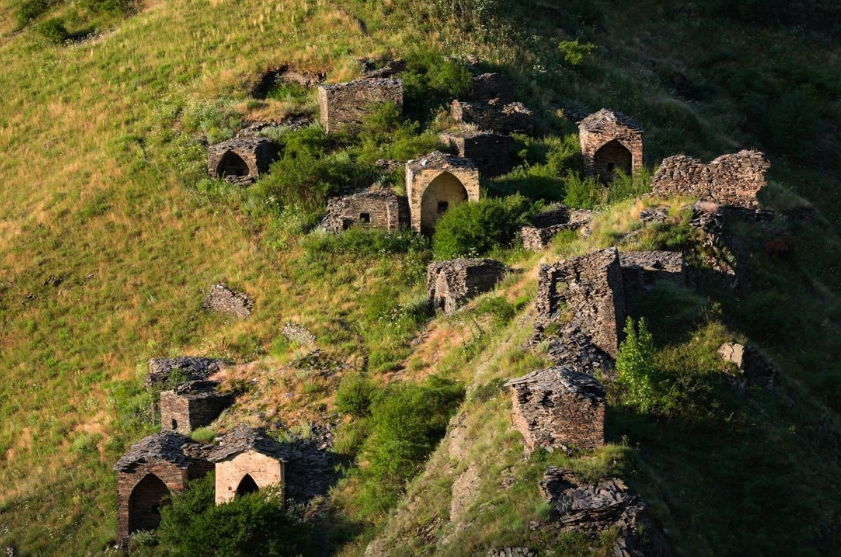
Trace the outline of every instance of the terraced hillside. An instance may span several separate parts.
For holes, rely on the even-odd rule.
[[[273,426],[291,441],[306,441],[331,426],[344,478],[307,509],[321,525],[312,554],[358,555],[371,543],[389,555],[479,555],[497,547],[526,546],[555,555],[606,555],[612,544],[531,527],[548,519],[536,483],[551,464],[569,467],[588,479],[617,474],[643,499],[674,555],[833,555],[841,540],[839,476],[841,218],[841,90],[838,9],[830,2],[565,2],[471,0],[418,2],[308,1],[51,2],[3,0],[0,10],[0,177],[0,548],[16,547],[22,555],[97,555],[112,551],[116,538],[116,479],[111,467],[129,445],[160,427],[142,383],[150,357],[190,354],[227,358],[238,364],[224,380],[242,396],[216,430],[242,423]],[[665,156],[683,152],[706,160],[747,147],[761,148],[772,159],[771,184],[761,200],[780,216],[767,226],[739,225],[738,288],[700,279],[697,291],[656,291],[633,316],[647,318],[656,344],[651,359],[665,376],[672,407],[646,410],[617,398],[606,416],[608,445],[591,456],[522,455],[522,439],[509,423],[510,400],[499,385],[545,365],[547,353],[522,347],[530,333],[538,264],[617,244],[627,249],[672,248],[695,253],[700,244],[688,225],[688,200],[634,200],[648,188],[644,179],[607,198],[581,179],[573,115],[605,106],[633,116],[645,129],[645,164],[651,172]],[[464,93],[470,59],[515,78],[517,98],[535,110],[541,139],[517,138],[516,170],[483,184],[490,197],[508,199],[490,214],[518,220],[554,200],[598,209],[589,239],[563,233],[541,254],[526,253],[504,234],[478,249],[522,271],[454,317],[431,316],[425,308],[425,266],[447,246],[407,232],[392,236],[362,231],[334,237],[312,231],[327,194],[380,179],[400,190],[402,178],[376,169],[377,159],[406,160],[438,148],[437,132],[449,127],[446,103]],[[314,92],[297,86],[257,88],[264,71],[286,65],[337,83],[362,73],[361,59],[380,61],[400,56],[409,62],[405,117],[383,112],[355,136],[326,137],[315,124],[298,130],[274,125],[268,133],[291,153],[247,191],[205,178],[205,143],[226,139],[252,122],[307,118],[316,110]],[[337,412],[336,389],[360,373],[385,395],[382,412],[432,408],[410,465],[378,474],[378,437],[393,433],[386,418]],[[733,389],[721,373],[717,349],[723,341],[748,339],[766,353],[780,373],[776,389]],[[247,292],[257,300],[252,317],[240,322],[205,312],[200,305],[209,286],[220,281]],[[311,347],[288,341],[281,332],[287,321],[312,330],[323,361],[307,363]],[[645,228],[639,214],[651,205],[668,207],[666,224]],[[454,506],[453,481],[474,477]],[[138,549],[157,555],[173,549],[164,544]]]

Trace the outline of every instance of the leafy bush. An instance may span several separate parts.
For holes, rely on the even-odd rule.
[[[558,46],[561,53],[567,66],[574,68],[579,66],[585,62],[593,50],[597,48],[593,43],[582,43],[577,39],[570,41],[561,41]]]
[[[616,171],[614,178],[608,189],[608,199],[610,203],[638,197],[651,192],[651,173],[647,168],[641,167],[630,176],[620,169]]]
[[[37,32],[50,42],[56,44],[62,44],[70,38],[70,34],[61,18],[50,18],[38,24],[36,28]]]
[[[17,7],[15,14],[16,23],[21,27],[25,26],[45,13],[49,8],[49,4],[47,0],[26,0]]]
[[[488,314],[494,317],[495,325],[500,326],[507,324],[516,314],[514,306],[501,296],[495,296],[482,299],[476,309],[477,313],[482,314]]]
[[[616,362],[617,375],[617,384],[623,391],[623,400],[626,404],[636,407],[643,413],[647,413],[654,409],[657,402],[653,386],[655,371],[653,364],[655,353],[653,338],[648,329],[644,318],[639,319],[639,329],[635,327],[633,319],[629,317],[624,330],[626,336],[620,347]]]
[[[193,431],[191,435],[192,440],[204,443],[212,443],[216,436],[215,432],[211,428],[205,427],[201,427]]]
[[[436,110],[455,98],[465,98],[471,89],[472,79],[470,72],[461,64],[444,58],[436,52],[420,49],[406,54],[407,70],[401,74],[404,84],[404,108],[407,115],[422,122],[430,120]]]
[[[379,390],[377,386],[369,379],[360,373],[346,376],[340,384],[336,394],[336,406],[339,411],[357,417],[363,417],[371,415],[370,408]]]
[[[311,527],[284,510],[282,499],[277,492],[266,490],[236,498],[231,503],[215,506],[215,488],[214,475],[210,474],[204,478],[191,482],[187,490],[172,496],[171,503],[161,509],[162,518],[158,533],[161,545],[168,555],[175,557],[237,557],[250,556],[292,557],[304,553],[310,546]]]
[[[302,243],[307,251],[313,253],[351,253],[356,255],[376,257],[390,254],[413,253],[422,254],[429,251],[429,240],[412,230],[406,229],[390,232],[375,228],[355,227],[337,235],[329,234],[313,234],[304,239]]]
[[[475,203],[462,203],[447,211],[437,223],[433,241],[433,250],[436,257],[442,259],[449,259],[461,256],[477,256],[486,254],[494,249],[511,247],[518,230],[525,222],[525,216],[529,209],[528,199],[521,195],[514,195],[500,199],[483,199]]]
[[[606,202],[608,191],[604,185],[594,178],[590,178],[582,179],[578,174],[570,172],[567,176],[565,184],[566,189],[564,201],[569,207],[584,209],[592,209]]]

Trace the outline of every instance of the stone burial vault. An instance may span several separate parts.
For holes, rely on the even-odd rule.
[[[224,179],[232,183],[243,185],[248,185],[254,182],[260,175],[268,172],[270,166],[277,158],[279,154],[279,149],[273,142],[266,138],[254,137],[241,137],[212,145],[208,148],[207,161],[208,174],[212,178]]]
[[[595,176],[608,185],[613,179],[617,170],[621,170],[630,177],[643,165],[643,132],[641,127],[630,118],[620,113],[605,108],[581,120],[579,124],[579,135],[586,176]]]
[[[453,206],[461,203],[478,201],[480,194],[479,170],[471,160],[436,151],[418,159],[408,161],[406,165],[406,183],[411,219],[411,227],[424,234],[431,235],[439,218]]]

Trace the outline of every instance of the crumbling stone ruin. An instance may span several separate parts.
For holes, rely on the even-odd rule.
[[[266,70],[261,76],[251,93],[254,98],[265,98],[274,88],[283,83],[294,83],[308,88],[314,86],[323,81],[326,76],[324,73],[308,73],[297,70],[288,65],[284,65]]]
[[[341,197],[335,197],[328,200],[326,215],[321,226],[330,232],[337,233],[358,225],[375,227],[389,231],[393,231],[409,225],[410,219],[408,198],[398,196],[390,189],[378,186],[373,186],[366,190]]]
[[[508,76],[498,73],[485,73],[473,77],[471,88],[471,100],[478,102],[489,102],[495,100],[503,104],[514,103],[514,87],[513,80]]]
[[[471,160],[436,151],[418,159],[408,161],[406,165],[406,183],[412,228],[424,234],[431,235],[439,218],[454,205],[469,201],[478,201],[480,193],[479,170]]]
[[[458,156],[470,159],[475,163],[479,170],[480,174],[489,177],[496,177],[510,172],[512,168],[510,153],[513,145],[513,139],[509,136],[486,131],[463,129],[458,132],[447,132],[440,135],[441,141],[457,152]]]
[[[739,387],[743,388],[749,383],[757,384],[769,389],[773,389],[777,382],[777,370],[769,360],[755,348],[732,342],[722,344],[717,353],[726,361],[736,365],[737,373],[736,379],[740,381]]]
[[[402,59],[387,60],[380,68],[373,68],[373,62],[366,60],[362,62],[365,69],[363,76],[368,79],[381,78],[389,78],[399,74],[406,70],[408,65],[406,61]]]
[[[224,179],[229,182],[245,186],[254,182],[260,174],[268,172],[270,166],[277,158],[279,154],[279,148],[269,139],[258,137],[242,137],[211,145],[208,149],[207,168],[210,177]]]
[[[587,225],[592,218],[593,212],[588,210],[570,210],[564,206],[534,216],[530,219],[532,226],[521,227],[521,235],[525,249],[532,251],[541,251],[546,248],[555,236],[563,230],[578,230]]]
[[[215,500],[217,505],[229,502],[237,496],[255,492],[262,488],[271,487],[282,487],[285,479],[286,454],[281,444],[268,436],[263,430],[240,426],[220,439],[219,445],[210,452],[209,460],[215,464]]]
[[[611,529],[617,529],[618,535],[613,550],[616,557],[637,557],[663,555],[663,544],[647,517],[645,503],[628,492],[626,485],[619,478],[607,478],[595,483],[586,483],[580,480],[570,471],[555,467],[549,467],[538,485],[543,498],[550,506],[550,521],[561,531],[579,531],[593,538]],[[644,531],[648,539],[641,539]]]
[[[161,428],[165,431],[174,431],[188,436],[195,429],[209,425],[227,408],[234,403],[234,395],[218,391],[219,382],[213,381],[190,381],[181,384],[170,390],[162,392],[160,401],[161,411]]]
[[[654,194],[665,196],[683,195],[696,196],[702,200],[711,201],[724,205],[755,209],[758,204],[757,195],[767,185],[766,174],[770,167],[770,162],[764,154],[758,151],[744,150],[737,153],[720,156],[708,164],[684,155],[673,156],[663,160],[652,181],[652,190]]]
[[[489,259],[457,259],[453,260],[436,262],[429,265],[427,275],[427,291],[430,302],[434,308],[448,314],[455,312],[458,308],[470,299],[493,289],[502,280],[508,269],[503,263]]]
[[[203,307],[207,310],[226,314],[234,316],[240,319],[245,319],[251,314],[254,304],[254,300],[244,293],[234,291],[222,284],[218,284],[212,286],[203,303]]]
[[[617,170],[621,170],[631,177],[643,164],[643,129],[630,118],[620,113],[605,108],[581,120],[579,124],[580,141],[586,176],[595,176],[608,185],[613,179]]]
[[[295,323],[286,322],[282,330],[282,334],[289,342],[293,342],[302,345],[311,345],[316,343],[316,337],[311,331]]]
[[[402,109],[403,103],[403,82],[399,79],[390,78],[386,79],[364,79],[343,83],[318,86],[318,97],[320,112],[320,121],[326,132],[331,133],[348,126],[352,127],[357,126],[372,112],[372,108],[390,102]]]
[[[683,256],[680,252],[656,251],[638,251],[636,252],[619,252],[619,258],[622,271],[623,289],[626,305],[626,310],[630,312],[630,307],[636,297],[656,282],[661,281],[669,281],[681,287],[687,287],[687,274]]]
[[[536,303],[537,316],[535,321],[536,329],[543,330],[553,322],[561,326],[570,325],[578,329],[596,347],[615,359],[617,354],[623,325],[625,320],[625,303],[620,262],[617,248],[609,248],[548,265],[541,265]]]
[[[149,373],[146,379],[146,386],[163,385],[169,382],[170,378],[177,376],[181,381],[194,381],[205,380],[230,362],[221,359],[185,356],[172,358],[153,358],[149,360]]]
[[[136,531],[156,529],[160,523],[160,510],[171,493],[183,490],[189,480],[200,478],[214,468],[206,459],[206,446],[193,442],[181,434],[169,431],[147,437],[132,446],[113,467],[117,471],[118,497],[118,538],[124,542]]]
[[[531,373],[521,378],[509,381],[504,385],[513,393],[513,423],[524,437],[527,452],[531,453],[538,448],[550,450],[557,448],[570,452],[576,450],[592,450],[604,445],[605,390],[601,383],[593,377],[566,367],[552,367]]]
[[[515,102],[506,104],[496,100],[486,103],[479,103],[454,100],[451,106],[451,115],[454,121],[460,124],[473,126],[482,130],[492,130],[502,134],[521,133],[528,135],[534,135],[533,113],[521,103]]]

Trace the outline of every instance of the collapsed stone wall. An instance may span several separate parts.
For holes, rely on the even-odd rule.
[[[486,103],[478,103],[453,100],[451,107],[451,116],[458,124],[472,125],[482,130],[492,130],[503,134],[518,133],[533,135],[534,131],[533,113],[521,103],[515,102],[506,104],[496,100]]]
[[[401,79],[389,78],[378,79],[364,79],[343,83],[318,86],[318,97],[320,113],[320,122],[328,133],[334,132],[344,127],[354,127],[360,125],[376,106],[391,102],[399,108],[403,107],[403,83]]]
[[[271,164],[279,157],[279,147],[267,138],[250,136],[228,140],[208,147],[207,162],[208,173],[211,178],[218,178],[241,185],[248,185],[256,181],[260,174],[267,173]]]
[[[453,260],[436,262],[429,265],[427,275],[427,288],[428,298],[433,307],[448,314],[455,312],[458,308],[472,298],[491,290],[501,281],[508,269],[503,263],[489,259],[457,259]]]
[[[680,252],[658,251],[639,251],[635,252],[620,252],[619,256],[622,272],[623,288],[626,305],[626,309],[628,313],[636,297],[656,282],[661,281],[669,281],[680,287],[687,287],[687,274],[683,256]]]
[[[187,435],[196,429],[210,424],[227,408],[233,404],[234,400],[233,395],[217,391],[219,383],[214,381],[192,381],[176,386],[173,390],[161,392],[161,430],[166,431],[174,431]]]
[[[684,155],[678,155],[664,159],[652,180],[652,193],[663,196],[685,195],[698,197],[702,200],[712,201],[724,205],[741,207],[754,209],[758,206],[757,194],[767,185],[766,175],[771,164],[763,152],[749,150],[744,150],[737,153],[722,155],[707,165],[697,159]]]
[[[577,450],[592,450],[604,445],[605,389],[593,376],[577,372],[568,367],[554,367],[533,372],[521,378],[510,381],[505,385],[513,394],[513,422],[524,438],[527,452],[531,453],[538,448],[552,449],[557,448],[568,451]]]
[[[505,75],[498,73],[485,73],[472,77],[471,100],[478,102],[489,102],[495,100],[503,104],[514,103],[514,84],[512,79]]]
[[[156,385],[162,385],[168,382],[173,376],[177,376],[184,381],[194,381],[206,379],[217,372],[224,366],[231,362],[221,359],[185,356],[171,358],[153,358],[148,361],[149,373],[146,379],[147,388]]]
[[[373,187],[364,191],[341,197],[332,198],[328,200],[326,213],[322,226],[330,232],[337,233],[357,225],[367,225],[390,231],[396,230],[410,224],[408,199],[397,195],[389,189],[378,187]]]
[[[221,284],[217,284],[212,286],[209,292],[204,299],[203,306],[207,310],[226,314],[234,316],[240,319],[245,319],[251,314],[254,304],[254,300],[246,294],[241,292],[235,292],[226,286]]]
[[[478,131],[463,129],[458,132],[447,132],[440,135],[441,141],[457,152],[458,156],[472,160],[482,175],[489,177],[496,177],[510,172],[512,168],[510,152],[513,144],[513,139],[509,136],[486,131]]]
[[[541,265],[536,303],[537,316],[535,321],[536,329],[543,330],[553,322],[563,326],[572,325],[582,332],[596,347],[615,358],[617,354],[623,325],[625,320],[625,300],[622,279],[622,273],[617,248],[609,248],[548,265]]]
[[[585,226],[592,218],[593,212],[586,210],[575,210],[571,211],[565,207],[534,215],[531,219],[532,226],[522,227],[520,232],[525,249],[532,251],[541,251],[546,248],[555,236],[563,230],[578,230]]]

